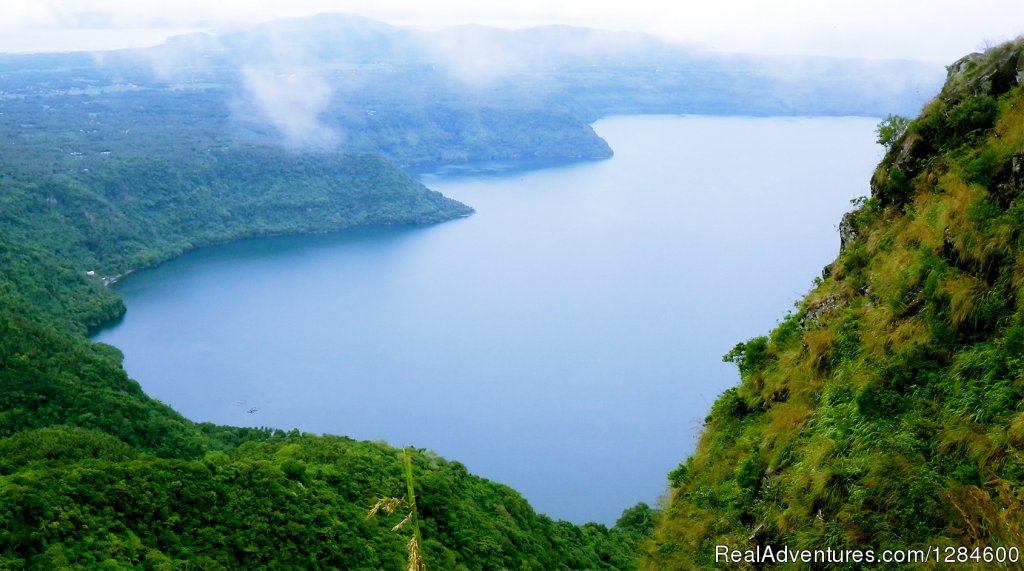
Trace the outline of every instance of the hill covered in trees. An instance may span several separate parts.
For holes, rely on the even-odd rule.
[[[769,334],[737,345],[725,358],[737,364],[742,382],[714,402],[696,453],[670,475],[672,497],[647,551],[645,566],[650,569],[726,568],[716,545],[739,551],[774,549],[851,551],[916,549],[930,556],[933,568],[1019,568],[1024,532],[1024,198],[1024,41],[1020,40],[956,61],[940,94],[912,122],[890,117],[878,132],[889,151],[871,179],[871,195],[841,221],[841,254],[824,271],[811,293]],[[763,565],[767,568],[862,568],[849,554],[834,556],[833,563]],[[756,568],[747,560],[734,567]],[[908,568],[900,563],[878,568]]]
[[[400,496],[405,488],[400,451],[381,444],[267,429],[243,429],[194,423],[146,395],[124,372],[118,350],[86,339],[89,329],[125,311],[119,297],[106,286],[123,274],[203,246],[253,236],[336,231],[363,225],[434,223],[470,214],[472,209],[429,190],[382,157],[323,151],[297,153],[274,146],[248,145],[194,149],[181,140],[161,147],[150,141],[151,156],[127,156],[104,152],[72,154],[47,163],[23,148],[0,158],[0,529],[0,566],[6,569],[105,568],[178,569],[294,568],[403,569],[406,541],[390,529],[398,522],[386,515],[367,520],[367,510],[381,497]],[[576,526],[536,514],[518,492],[467,473],[464,466],[418,450],[414,466],[426,558],[437,568],[464,569],[519,568],[622,568],[631,566],[639,541],[650,531],[652,511],[637,505],[614,530],[601,525]]]
[[[941,80],[941,66],[916,62],[723,54],[664,42],[647,35],[555,26],[512,31],[476,26],[423,30],[393,26],[359,17],[331,14],[177,37],[155,48],[87,54],[0,55],[0,134],[20,148],[33,150],[33,161],[61,160],[70,153],[133,156],[151,153],[152,145],[188,143],[198,150],[243,144],[283,144],[296,150],[317,149],[383,155],[406,167],[488,160],[582,160],[607,158],[612,152],[589,126],[595,119],[613,114],[644,113],[739,115],[854,115],[880,117],[888,113],[916,111],[923,102],[921,93],[934,93]]]
[[[367,511],[382,497],[402,496],[405,486],[401,451],[382,444],[272,429],[246,429],[194,423],[144,393],[124,372],[117,349],[88,341],[87,331],[125,311],[121,298],[107,286],[133,270],[158,263],[192,249],[248,237],[338,231],[359,226],[436,223],[471,214],[473,209],[425,188],[386,157],[267,137],[248,137],[209,114],[211,108],[172,87],[114,82],[73,91],[51,83],[83,79],[64,65],[77,55],[6,58],[0,120],[6,143],[0,158],[0,531],[0,569],[181,569],[291,568],[404,569],[406,539],[391,530],[401,516],[367,517]],[[422,450],[412,455],[425,558],[436,569],[618,569],[631,567],[641,540],[650,532],[654,512],[644,504],[630,509],[616,528],[593,524],[577,526],[537,514],[516,491],[467,473],[465,467]]]

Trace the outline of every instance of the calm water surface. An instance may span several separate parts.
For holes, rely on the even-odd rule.
[[[124,320],[94,337],[123,349],[127,371],[152,395],[197,421],[305,430],[428,448],[465,464],[471,471],[517,488],[540,511],[561,519],[613,523],[623,510],[641,500],[653,504],[666,488],[666,474],[692,451],[701,423],[716,395],[738,381],[736,370],[720,359],[735,343],[767,332],[807,290],[838,249],[836,226],[850,199],[868,193],[867,180],[881,153],[874,143],[874,118],[614,117],[594,125],[617,153],[608,161],[531,171],[421,176],[427,185],[477,208],[475,216],[435,226],[366,229],[335,235],[255,240],[198,251],[129,278],[118,287],[129,308]]]

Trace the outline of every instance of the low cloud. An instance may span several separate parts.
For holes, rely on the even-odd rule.
[[[508,40],[511,32],[475,26],[460,26],[420,36],[420,47],[429,60],[439,66],[453,78],[467,85],[480,88],[488,86],[496,82],[527,70],[529,66]]]
[[[243,82],[251,103],[267,121],[275,127],[289,147],[301,149],[323,149],[335,147],[340,143],[340,134],[323,123],[320,117],[332,99],[333,89],[325,80],[305,69],[284,70],[264,67],[246,67],[242,69]]]
[[[74,20],[67,11],[58,4],[50,1],[28,0],[8,0],[4,3],[2,23],[0,21],[0,29],[7,30],[32,29],[55,27],[64,27],[75,24]]]

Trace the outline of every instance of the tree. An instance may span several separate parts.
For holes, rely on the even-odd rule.
[[[890,114],[877,125],[876,130],[877,137],[876,142],[884,146],[888,152],[895,143],[902,138],[908,127],[910,122],[908,118],[898,115]]]

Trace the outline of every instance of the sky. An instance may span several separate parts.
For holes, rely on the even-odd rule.
[[[949,63],[964,55],[1024,34],[1024,0],[715,0],[698,2],[690,0],[241,0],[4,0],[0,9],[0,52],[78,51],[156,45],[169,35],[274,19],[334,12],[358,14],[399,25],[430,27],[463,24],[479,24],[510,28],[560,24],[652,33],[671,41],[702,44],[717,51],[909,59]]]

